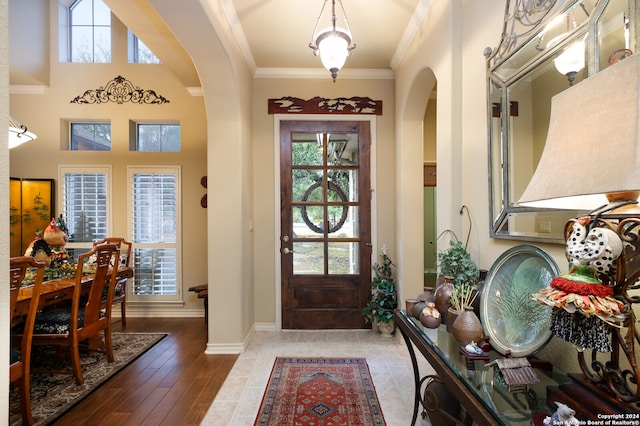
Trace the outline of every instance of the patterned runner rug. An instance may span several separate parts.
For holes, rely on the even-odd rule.
[[[356,426],[386,425],[365,358],[281,358],[277,357],[254,425],[293,426],[322,426],[345,425]]]
[[[90,393],[165,337],[165,333],[112,333],[115,361],[109,364],[104,353],[81,353],[81,363],[85,381],[83,385],[77,386],[73,375],[61,374],[31,374],[31,389],[32,411],[35,425],[48,425],[65,413]],[[18,393],[12,389],[10,393],[10,412],[9,425],[22,425]],[[48,348],[37,353],[34,347],[32,369],[56,361],[56,355]]]

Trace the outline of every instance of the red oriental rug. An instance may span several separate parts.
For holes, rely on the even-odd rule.
[[[365,426],[386,425],[365,358],[276,358],[272,372],[254,425],[293,426],[315,426],[360,425]]]

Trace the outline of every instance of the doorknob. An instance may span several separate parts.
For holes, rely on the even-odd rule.
[[[284,249],[283,247],[282,253],[286,255],[293,253],[293,250],[291,250],[285,247]]]

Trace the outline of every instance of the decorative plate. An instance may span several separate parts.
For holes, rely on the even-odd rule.
[[[493,348],[503,355],[510,351],[512,357],[525,357],[538,351],[548,342],[552,335],[549,326],[551,308],[542,305],[533,299],[531,295],[548,286],[553,278],[559,275],[559,269],[551,257],[539,248],[531,245],[520,245],[511,248],[502,254],[490,268],[481,293],[480,317],[486,336],[490,337],[490,343]]]

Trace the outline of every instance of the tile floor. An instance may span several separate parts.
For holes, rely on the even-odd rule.
[[[398,331],[393,338],[387,338],[369,330],[285,331],[263,332],[255,332],[246,351],[241,354],[201,424],[205,425],[240,426],[253,425],[275,360],[276,356],[339,357],[364,357],[367,361],[386,422],[388,426],[406,426],[410,424],[413,408],[413,375],[409,353]],[[421,375],[431,374],[433,370],[423,359],[420,366]],[[422,426],[430,425],[429,420],[422,420],[419,415],[417,425]]]

